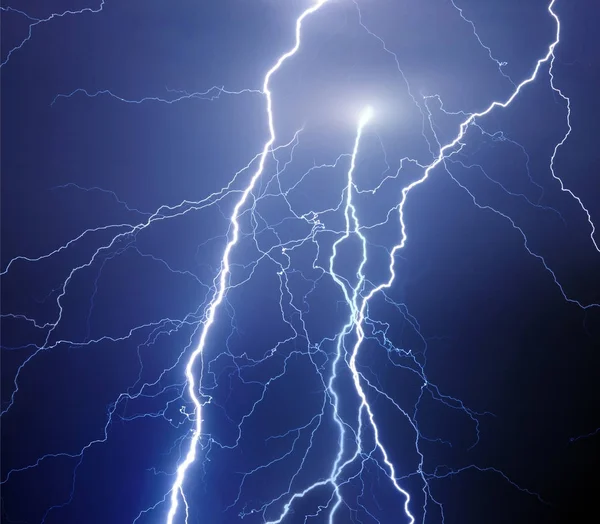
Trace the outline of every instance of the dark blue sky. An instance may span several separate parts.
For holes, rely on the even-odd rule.
[[[477,2],[473,0],[331,0],[303,22],[300,48],[271,79],[275,141],[256,184],[241,211],[239,240],[231,251],[229,285],[192,372],[200,384],[203,423],[195,462],[187,469],[183,486],[190,524],[247,522],[322,523],[410,523],[410,518],[430,524],[590,522],[599,519],[593,473],[598,470],[600,333],[600,237],[589,222],[600,222],[598,131],[600,62],[595,3],[557,0],[553,8],[562,23],[550,78],[548,59],[510,105],[476,120],[401,207],[406,227],[406,245],[396,253],[394,284],[369,302],[355,369],[377,428],[377,437],[354,384],[350,357],[357,339],[356,324],[340,339],[352,313],[338,282],[357,287],[357,303],[389,278],[389,252],[402,239],[398,208],[403,188],[420,179],[469,115],[508,98],[547,53],[557,31],[546,0]],[[229,217],[256,170],[269,130],[262,85],[266,71],[294,44],[294,26],[309,0],[131,1],[107,0],[84,8],[72,1],[2,3],[2,252],[2,414],[1,519],[8,523],[166,523],[176,471],[190,448],[196,417],[184,370],[204,330],[226,243],[233,237]],[[359,115],[367,104],[374,108],[358,146],[352,199],[361,228],[345,239],[346,186]],[[341,462],[350,461],[359,441],[361,453],[328,483],[341,444]],[[360,286],[361,234],[369,243]],[[181,496],[174,524],[186,519]],[[340,241],[331,275],[329,261],[336,241]]]

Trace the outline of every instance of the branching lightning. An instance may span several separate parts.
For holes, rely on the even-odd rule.
[[[209,305],[197,348],[192,354],[186,366],[186,373],[189,394],[195,406],[195,414],[196,424],[185,460],[178,467],[175,481],[171,490],[171,503],[167,519],[167,524],[172,524],[178,507],[178,498],[180,494],[187,505],[182,489],[187,469],[195,461],[198,441],[202,433],[202,406],[196,394],[196,381],[194,375],[194,365],[197,359],[204,350],[206,339],[218,308],[224,298],[230,272],[230,253],[238,241],[240,227],[238,220],[240,211],[246,202],[257,181],[263,172],[267,156],[276,139],[273,117],[272,99],[270,89],[270,79],[280,68],[284,62],[295,54],[300,49],[302,21],[318,10],[328,0],[321,0],[312,7],[302,13],[296,23],[295,44],[293,48],[281,56],[265,76],[262,90],[266,98],[269,133],[269,139],[265,144],[258,160],[258,166],[246,188],[234,208],[231,218],[231,237],[226,246],[222,259],[220,272],[216,286],[217,290]]]
[[[524,494],[543,500],[535,491],[517,484],[505,472],[488,465],[471,464],[459,467],[427,464],[423,443],[453,444],[422,429],[419,414],[425,397],[465,416],[475,432],[471,449],[479,443],[481,419],[494,415],[472,409],[428,379],[425,354],[427,343],[419,323],[406,305],[391,298],[398,272],[397,259],[410,240],[405,209],[411,193],[439,171],[447,173],[479,209],[492,212],[509,224],[528,254],[538,261],[566,301],[586,311],[600,306],[573,298],[543,255],[533,249],[523,226],[508,213],[485,203],[455,173],[455,168],[476,169],[505,193],[544,213],[552,213],[564,220],[559,210],[541,204],[544,188],[529,176],[529,156],[525,148],[501,132],[487,132],[485,117],[509,107],[527,87],[548,73],[551,90],[565,106],[567,131],[555,145],[549,160],[549,172],[565,197],[575,201],[586,218],[592,247],[600,254],[593,218],[583,199],[570,189],[555,169],[556,158],[571,133],[571,99],[558,87],[554,72],[555,50],[561,39],[561,23],[550,0],[546,10],[556,25],[553,39],[528,76],[518,83],[505,72],[506,62],[499,60],[455,0],[450,2],[510,88],[510,93],[475,112],[447,111],[439,95],[415,96],[397,54],[368,24],[357,0],[353,1],[358,27],[390,57],[423,121],[422,135],[432,156],[427,160],[403,157],[394,175],[389,163],[379,182],[360,180],[361,154],[370,131],[376,132],[380,112],[373,100],[364,100],[355,124],[354,147],[325,163],[315,163],[301,174],[290,173],[305,132],[303,127],[285,142],[276,129],[272,79],[290,67],[303,48],[305,26],[321,15],[328,0],[316,0],[296,17],[293,46],[278,57],[264,77],[261,88],[227,89],[219,85],[197,92],[167,90],[169,95],[130,99],[105,88],[93,91],[79,88],[55,96],[51,103],[55,110],[75,97],[106,97],[118,104],[173,104],[191,100],[213,102],[224,96],[262,96],[268,133],[261,150],[221,189],[199,200],[188,200],[149,211],[130,206],[110,190],[71,183],[53,190],[99,193],[109,198],[133,219],[88,228],[56,249],[41,255],[12,257],[0,273],[5,280],[17,267],[42,264],[87,243],[95,246],[90,256],[72,266],[58,288],[50,293],[58,312],[54,320],[41,319],[19,312],[3,312],[2,321],[28,324],[43,340],[8,350],[28,350],[15,373],[11,397],[2,407],[2,416],[8,418],[17,410],[22,377],[41,354],[63,347],[80,348],[123,342],[136,345],[140,371],[131,386],[113,399],[99,434],[76,451],[56,451],[3,473],[2,485],[57,458],[74,461],[69,497],[48,508],[41,521],[73,502],[79,469],[90,450],[107,444],[115,420],[162,419],[181,434],[170,450],[173,469],[152,473],[169,476],[168,488],[149,506],[138,510],[133,522],[161,521],[170,524],[195,522],[191,515],[204,512],[185,490],[197,480],[197,470],[218,460],[218,453],[239,450],[248,425],[274,387],[284,380],[295,363],[302,361],[314,376],[320,410],[287,431],[268,437],[268,441],[290,445],[271,459],[239,473],[238,491],[221,509],[254,522],[277,524],[292,521],[291,516],[307,509],[303,522],[344,522],[344,507],[359,522],[379,522],[376,496],[369,507],[366,484],[368,470],[384,477],[380,484],[393,493],[397,522],[444,522],[444,508],[436,494],[434,483],[469,471],[495,475]],[[104,266],[126,253],[134,255],[200,287],[205,294],[204,302],[184,316],[160,318],[135,326],[124,332],[92,336],[89,323]],[[137,246],[137,236],[156,226],[191,214],[231,205],[223,235],[205,241],[220,246],[222,255],[210,283]],[[232,294],[254,279],[259,267],[276,268],[281,325],[289,334],[259,356],[230,349],[237,330]],[[489,176],[482,165],[464,162],[463,151],[472,134],[514,146],[524,157],[529,180],[542,192],[537,201],[511,191]],[[59,330],[64,323],[66,299],[77,276],[96,269],[85,338],[65,338]],[[369,343],[386,355],[392,365],[418,381],[416,400],[408,404],[385,390],[377,376],[361,358]],[[344,312],[343,326],[332,320],[329,335],[315,336],[309,330],[309,299],[323,282],[332,283],[339,295],[331,299]],[[342,171],[345,179],[334,205],[311,203],[307,211],[293,198],[316,173]],[[412,183],[403,182],[395,203],[380,221],[364,220],[358,198],[377,194],[387,182],[400,180],[408,168],[419,170]],[[395,410],[401,423],[414,435],[414,456],[398,462],[378,413],[375,398]],[[156,376],[145,376],[143,352],[163,337],[182,332],[188,340],[175,359]],[[393,341],[389,324],[370,315],[377,299],[390,306],[425,349],[403,348]],[[386,275],[368,273],[374,249],[370,232],[391,223],[400,233],[385,248]],[[26,37],[5,55],[2,67],[34,36],[35,26],[69,15],[101,12],[104,1],[96,8],[66,11],[38,19],[8,6],[1,9],[30,20]],[[288,463],[286,474],[272,484],[269,497],[243,499],[251,478]],[[229,415],[227,405],[234,380],[249,391],[243,414]],[[444,140],[434,121],[433,106],[446,116],[461,117],[451,139]],[[223,413],[233,431],[220,433],[210,422],[210,408]],[[335,451],[318,459],[324,470],[310,470],[321,441]],[[151,399],[162,407],[128,412],[125,406]],[[272,201],[284,208],[287,215],[272,220],[266,211]],[[222,341],[215,324],[230,319],[230,336]],[[229,380],[230,393],[221,401],[218,387]],[[299,250],[311,261],[300,268],[295,265]],[[283,227],[291,223],[299,226],[292,234]],[[358,259],[351,263],[343,254],[350,253]]]

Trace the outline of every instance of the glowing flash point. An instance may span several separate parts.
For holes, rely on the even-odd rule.
[[[361,128],[365,126],[370,120],[373,116],[374,111],[373,110],[372,106],[366,106],[363,110],[360,115],[359,122],[359,128]]]

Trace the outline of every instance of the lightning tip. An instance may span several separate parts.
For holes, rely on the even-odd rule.
[[[368,105],[362,110],[359,121],[361,126],[363,126],[372,118],[373,114],[373,110],[372,106]]]

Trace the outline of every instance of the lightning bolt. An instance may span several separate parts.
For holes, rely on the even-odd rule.
[[[59,12],[52,13],[44,18],[39,18],[32,16],[21,10],[11,7],[0,6],[0,11],[7,13],[14,13],[28,20],[28,28],[27,35],[16,45],[8,50],[4,59],[0,63],[0,67],[4,66],[8,63],[12,56],[26,45],[31,39],[36,27],[64,17],[81,15],[86,13],[95,14],[99,13],[104,9],[105,0],[100,0],[98,8],[84,8],[77,10],[66,10]]]
[[[238,220],[240,212],[264,170],[265,163],[270,150],[276,139],[274,123],[271,92],[269,87],[271,78],[281,67],[285,61],[296,54],[300,48],[301,42],[301,30],[303,21],[322,7],[328,0],[320,0],[303,12],[296,21],[295,44],[291,49],[279,57],[275,64],[269,69],[264,78],[262,91],[266,99],[266,110],[268,119],[269,137],[263,148],[258,161],[258,166],[234,208],[230,221],[231,225],[231,237],[227,244],[223,254],[220,272],[218,278],[217,289],[209,305],[205,323],[202,329],[198,345],[190,358],[186,367],[186,375],[188,383],[188,391],[195,407],[196,424],[185,460],[178,467],[175,481],[171,489],[170,507],[167,517],[167,523],[172,524],[176,514],[180,494],[187,507],[187,502],[183,493],[183,485],[188,468],[195,461],[198,442],[202,433],[202,405],[196,394],[196,382],[194,374],[194,365],[204,350],[208,334],[218,308],[224,300],[227,285],[227,281],[230,274],[230,253],[238,241],[240,228]]]
[[[460,400],[446,394],[427,376],[425,354],[427,344],[418,322],[405,305],[394,301],[389,292],[397,281],[397,259],[409,241],[405,209],[412,191],[442,169],[472,200],[474,205],[503,219],[519,237],[526,252],[539,262],[566,301],[586,311],[600,306],[576,299],[567,292],[547,260],[532,247],[523,228],[508,214],[478,200],[477,196],[453,172],[455,166],[478,170],[509,195],[523,199],[528,205],[563,218],[558,210],[541,204],[544,188],[529,175],[529,156],[525,148],[504,134],[485,131],[484,118],[513,104],[519,95],[548,69],[551,90],[565,106],[567,131],[553,148],[549,164],[550,176],[586,216],[591,243],[599,254],[595,225],[583,199],[570,190],[555,169],[556,158],[571,133],[571,100],[557,85],[554,73],[555,49],[560,42],[561,24],[551,0],[546,8],[556,27],[553,39],[526,78],[518,83],[504,71],[507,62],[499,60],[456,1],[449,1],[510,87],[510,94],[475,112],[448,111],[439,95],[415,95],[394,51],[364,20],[358,0],[353,0],[360,26],[392,60],[423,120],[422,134],[432,156],[426,161],[404,157],[394,175],[388,163],[379,183],[365,188],[359,180],[361,149],[369,131],[378,129],[378,107],[365,106],[356,119],[352,151],[340,154],[332,163],[315,164],[291,183],[283,180],[304,132],[301,127],[288,142],[282,143],[276,131],[271,80],[301,50],[303,26],[332,0],[316,0],[295,18],[294,46],[279,56],[263,78],[261,88],[227,89],[222,85],[192,92],[169,89],[167,96],[124,97],[109,89],[89,90],[79,88],[55,96],[50,103],[54,107],[78,96],[90,98],[107,97],[120,104],[173,104],[192,99],[213,102],[224,96],[258,95],[264,98],[268,136],[261,149],[223,188],[198,201],[187,200],[148,211],[133,207],[107,189],[69,184],[53,189],[94,192],[109,198],[135,219],[89,228],[54,250],[36,257],[18,256],[10,260],[0,274],[4,278],[20,263],[36,264],[61,255],[85,241],[98,238],[100,245],[79,265],[74,264],[57,290],[52,291],[58,311],[56,319],[42,321],[20,313],[2,313],[2,319],[26,323],[41,335],[42,342],[16,348],[32,351],[17,368],[10,400],[2,410],[2,417],[13,411],[23,372],[38,355],[63,346],[77,348],[142,339],[136,348],[140,367],[136,382],[110,402],[101,434],[74,452],[49,453],[25,466],[9,470],[2,478],[1,484],[54,458],[75,461],[69,498],[45,511],[44,522],[53,511],[66,507],[73,499],[78,471],[88,451],[107,443],[113,422],[160,417],[184,432],[171,448],[181,453],[173,472],[152,471],[170,478],[164,497],[139,512],[133,523],[165,507],[165,523],[190,522],[191,501],[185,491],[196,463],[206,464],[215,450],[231,450],[239,448],[244,424],[256,413],[271,387],[286,375],[296,358],[306,358],[320,384],[320,411],[300,425],[267,440],[292,443],[273,459],[242,472],[238,491],[226,510],[238,508],[240,518],[254,516],[269,524],[281,524],[291,519],[308,497],[323,498],[303,520],[323,518],[330,524],[339,521],[342,507],[380,521],[365,504],[365,471],[372,466],[393,492],[395,504],[402,508],[401,521],[414,524],[420,515],[425,523],[431,504],[437,508],[444,523],[444,508],[434,495],[430,481],[450,478],[469,470],[497,475],[519,491],[543,499],[494,467],[472,465],[456,468],[441,465],[426,467],[423,440],[452,445],[446,440],[428,436],[419,425],[418,411],[426,395],[448,408],[465,414],[473,424],[475,437],[470,449],[478,443],[480,418],[493,414],[476,412]],[[90,319],[101,276],[108,262],[130,252],[202,287],[207,296],[197,309],[179,318],[162,318],[136,326],[122,334],[92,337]],[[226,203],[235,196],[219,263],[210,286],[192,272],[181,270],[136,246],[137,237],[151,227]],[[229,345],[237,330],[229,293],[250,281],[262,260],[277,266],[281,319],[291,333],[259,358],[231,351]],[[472,131],[492,141],[510,143],[524,153],[529,181],[542,191],[537,201],[511,191],[490,177],[481,164],[466,164],[461,158]],[[221,382],[236,379],[261,391],[237,423],[221,408],[238,435],[229,442],[212,434],[206,422],[207,405],[219,405],[213,394]],[[370,341],[387,353],[390,363],[416,377],[418,395],[412,409],[407,409],[380,385],[376,375],[359,359]],[[59,337],[68,290],[78,274],[99,265],[90,301],[87,330],[84,340]],[[327,279],[336,285],[345,317],[333,334],[315,341],[307,326],[308,297]],[[315,173],[328,170],[335,173],[346,161],[345,180],[337,205],[320,208],[315,202],[308,211],[298,211],[293,199],[295,191]],[[415,468],[396,462],[377,414],[375,396],[397,411],[414,434]],[[154,345],[159,337],[190,329],[189,339],[177,359],[151,380],[145,378],[142,351]],[[242,494],[252,476],[298,457],[296,468],[273,498],[240,506]],[[416,179],[402,187],[383,221],[370,222],[362,218],[359,198],[380,192],[387,181],[396,180],[408,168],[418,170]],[[396,347],[389,334],[390,325],[371,316],[376,296],[396,310],[425,348],[422,352]],[[386,276],[375,278],[368,275],[373,229],[394,222],[400,233],[385,251]],[[36,26],[66,16],[101,12],[104,1],[98,7],[55,13],[41,19],[7,6],[1,10],[28,19],[28,35],[6,54],[2,66],[33,37]],[[323,461],[328,472],[308,477],[305,465],[317,446],[318,437],[329,422],[335,431],[333,454]],[[262,215],[257,203],[280,198],[291,218],[309,229],[290,240],[280,231],[289,219],[272,220]],[[436,129],[432,108],[435,104],[442,114],[459,118],[453,137],[444,140]],[[292,265],[294,250],[309,246],[315,250],[310,269],[319,276],[309,276]],[[217,319],[230,316],[230,335],[223,343],[211,340]],[[125,406],[150,399],[164,403],[160,409],[126,413]],[[278,358],[283,368],[263,380],[250,376],[262,364],[272,365]],[[255,260],[244,263],[241,242],[249,241],[257,253]],[[346,494],[356,483],[362,486],[353,510]],[[423,508],[415,508],[414,478],[421,484]],[[294,277],[307,288],[301,298],[290,287]],[[358,254],[358,260],[350,271],[347,253]],[[329,218],[343,213],[343,228]],[[335,238],[325,255],[326,238]],[[274,174],[266,168],[270,160],[276,165]],[[263,236],[274,239],[267,248],[262,241]],[[219,359],[231,362],[226,373]],[[250,232],[244,231],[244,219],[251,223]],[[283,349],[287,344],[294,347],[285,355]],[[234,278],[234,269],[239,269],[241,277]],[[214,351],[221,343],[227,349]]]

